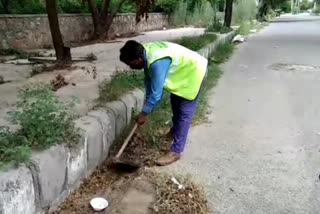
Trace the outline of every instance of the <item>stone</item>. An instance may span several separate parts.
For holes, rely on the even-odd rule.
[[[114,114],[115,120],[115,137],[117,138],[121,136],[122,132],[126,127],[127,123],[127,112],[126,107],[124,103],[120,101],[114,101],[106,104],[105,107],[109,115],[110,113]]]
[[[29,169],[23,165],[18,168],[12,168],[6,171],[1,171],[0,176],[0,214],[32,214],[36,213],[35,192],[32,175]]]
[[[67,161],[68,151],[64,146],[60,145],[55,145],[48,149],[43,151],[34,153],[31,159],[32,163],[30,167],[32,168],[34,173],[35,173],[34,178],[38,181],[39,185],[40,204],[42,208],[48,208],[54,201],[63,191],[67,183]]]
[[[87,170],[86,174],[88,175],[95,170],[96,167],[102,162],[103,150],[103,132],[100,124],[97,119],[89,116],[84,116],[75,121],[76,126],[83,130],[82,139],[83,141],[84,139],[84,144],[87,145]]]

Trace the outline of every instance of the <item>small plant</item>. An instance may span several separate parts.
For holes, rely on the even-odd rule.
[[[107,80],[101,83],[99,87],[100,89],[100,97],[99,99],[102,103],[115,100],[117,99],[126,93],[135,88],[142,88],[143,86],[144,75],[142,71],[125,71],[123,72],[117,72],[113,77],[111,80]]]
[[[213,42],[217,39],[217,35],[213,34],[205,34],[200,36],[194,37],[184,37],[178,40],[172,41],[183,46],[191,50],[196,51],[197,51],[209,44]]]
[[[89,61],[93,61],[97,60],[97,56],[95,54],[91,53],[89,54],[87,54],[86,59]]]
[[[21,110],[15,110],[9,113],[11,121],[16,125],[20,125],[19,135],[24,137],[29,146],[33,148],[46,148],[54,144],[67,142],[72,143],[76,141],[78,137],[78,133],[74,126],[75,115],[72,111],[73,103],[65,104],[58,100],[51,88],[45,85],[35,85],[19,91],[19,100],[16,106]]]
[[[28,140],[23,136],[19,134],[11,132],[8,127],[0,127],[0,169],[4,167],[7,163],[11,162],[15,164],[17,164],[27,160],[30,157],[31,151]]]
[[[223,25],[221,21],[217,19],[207,28],[207,32],[220,32],[220,31],[223,27]]]

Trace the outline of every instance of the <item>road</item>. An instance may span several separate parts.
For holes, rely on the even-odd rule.
[[[316,214],[320,213],[320,183],[319,179],[320,167],[320,36],[320,20],[307,20],[299,18],[290,17],[290,22],[280,20],[271,24],[262,31],[250,37],[247,42],[237,46],[235,53],[229,61],[222,66],[224,73],[215,89],[211,91],[209,99],[210,106],[209,123],[192,128],[183,160],[167,168],[167,170],[189,173],[199,182],[205,186],[213,213],[230,214]]]

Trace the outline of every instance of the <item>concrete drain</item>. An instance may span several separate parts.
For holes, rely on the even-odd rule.
[[[271,68],[274,70],[283,71],[300,72],[312,72],[319,71],[320,73],[320,67],[318,66],[305,65],[297,64],[290,64],[279,63],[271,65]]]

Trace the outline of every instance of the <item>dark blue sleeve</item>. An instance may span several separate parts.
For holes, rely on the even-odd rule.
[[[152,64],[150,68],[151,72],[151,75],[149,83],[148,88],[146,87],[146,101],[142,111],[146,114],[149,114],[158,103],[161,99],[163,92],[163,88],[165,84],[165,80],[171,64],[171,59],[169,58],[166,58],[158,60]],[[147,86],[149,80],[145,79],[145,82],[146,86]]]

